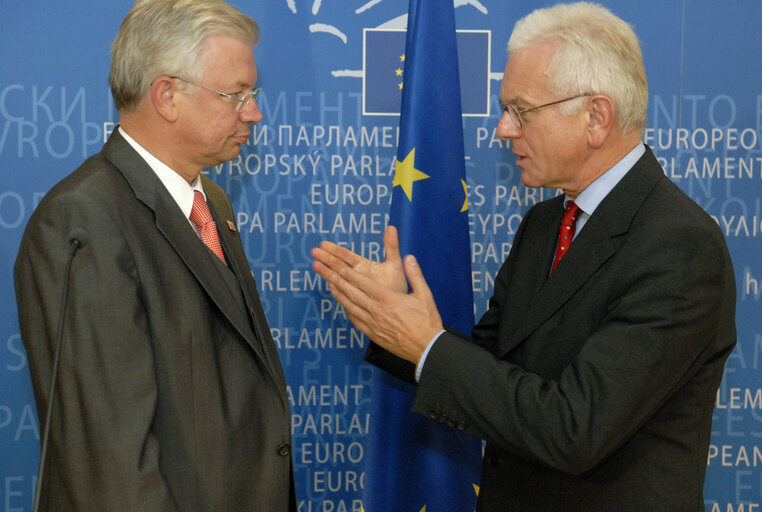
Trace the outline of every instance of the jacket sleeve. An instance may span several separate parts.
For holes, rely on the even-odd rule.
[[[170,511],[178,508],[159,469],[161,449],[151,430],[157,402],[157,385],[154,367],[154,348],[147,310],[141,292],[141,282],[118,222],[109,216],[109,207],[75,190],[62,193],[51,192],[43,201],[28,224],[15,265],[14,274],[22,338],[28,353],[31,374],[41,425],[49,413],[52,419],[42,502],[44,508],[59,510],[64,505],[74,510],[147,511]],[[55,402],[51,412],[47,407],[66,261],[70,250],[69,233],[77,228],[86,230],[88,243],[74,256],[63,333],[63,342]]]
[[[735,282],[722,234],[708,223],[668,223],[658,229],[644,230],[618,242],[625,244],[555,316],[553,322],[577,314],[584,318],[585,328],[571,327],[566,340],[560,330],[545,326],[530,335],[532,343],[542,344],[550,341],[564,351],[566,342],[580,346],[557,376],[547,377],[513,363],[496,348],[501,313],[512,306],[504,300],[510,293],[510,258],[496,279],[495,296],[483,321],[474,330],[475,341],[449,332],[442,335],[429,354],[420,379],[413,410],[427,416],[433,412],[465,425],[465,432],[484,439],[500,449],[571,474],[580,474],[598,465],[644,426],[666,403],[689,383],[691,400],[709,407],[726,359],[735,342],[734,316]],[[687,412],[686,421],[702,412]],[[686,409],[674,409],[675,416],[684,413]]]

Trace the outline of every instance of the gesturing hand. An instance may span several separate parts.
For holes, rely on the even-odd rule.
[[[399,257],[396,229],[389,227],[385,234],[385,245],[387,249],[387,260],[382,264],[371,262],[343,248],[324,242],[319,249],[314,249],[312,254],[318,260],[313,266],[318,273],[328,281],[331,293],[343,306],[354,325],[376,343],[393,354],[417,364],[429,343],[437,333],[443,329],[442,322],[432,295],[419,266],[411,254],[404,259],[404,270]],[[405,275],[413,290],[410,294],[406,294]]]
[[[333,274],[345,268],[351,268],[389,288],[403,293],[407,291],[407,286],[400,254],[397,231],[394,226],[387,226],[384,235],[384,243],[386,258],[384,262],[374,262],[355,253],[346,248],[324,240],[318,248],[313,248],[311,254],[316,260],[313,264],[313,269],[329,283]]]

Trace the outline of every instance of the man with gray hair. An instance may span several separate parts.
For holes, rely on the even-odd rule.
[[[735,345],[735,279],[724,237],[713,220],[669,180],[641,136],[646,120],[648,90],[640,48],[632,28],[603,7],[583,2],[537,10],[517,23],[508,46],[510,53],[501,88],[503,110],[496,134],[510,142],[525,186],[562,188],[564,194],[536,205],[527,212],[516,234],[510,255],[499,271],[488,310],[468,337],[445,328],[413,254],[402,260],[394,226],[385,232],[386,262],[376,264],[328,241],[313,251],[315,271],[322,275],[357,327],[374,340],[365,358],[402,378],[418,384],[413,411],[486,440],[478,511],[529,511],[704,511],[703,488],[715,396],[727,357]]]
[[[200,174],[203,169],[235,158],[249,138],[251,124],[261,122],[253,47],[260,37],[257,23],[222,0],[138,0],[123,22],[112,47],[110,85],[121,122],[103,148],[47,193],[26,227],[14,270],[21,331],[27,351],[40,420],[51,420],[48,462],[41,474],[40,509],[54,511],[296,511],[290,432],[290,413],[283,371],[236,227],[232,205],[221,188]],[[48,410],[58,329],[63,340],[54,406]],[[57,306],[71,276],[64,317]]]

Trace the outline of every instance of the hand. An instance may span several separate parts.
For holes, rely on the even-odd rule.
[[[330,275],[329,288],[335,299],[343,305],[350,319],[355,326],[381,347],[396,355],[417,365],[431,340],[443,329],[441,318],[428,285],[414,256],[408,255],[404,262],[404,271],[413,290],[410,294],[390,288],[348,265]]]
[[[383,263],[371,261],[343,247],[327,241],[323,241],[318,248],[314,248],[310,253],[316,260],[313,264],[313,269],[330,284],[332,275],[339,272],[343,269],[350,268],[370,278],[386,287],[403,293],[407,293],[407,281],[405,277],[399,247],[398,233],[394,226],[387,226],[384,235],[384,243],[386,259]]]

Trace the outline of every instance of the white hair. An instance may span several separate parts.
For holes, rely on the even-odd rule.
[[[538,42],[551,41],[559,43],[549,69],[548,90],[560,98],[583,94],[603,94],[612,99],[617,112],[617,123],[623,133],[642,129],[647,121],[648,89],[642,55],[637,38],[631,26],[600,5],[586,2],[559,5],[536,10],[517,22],[508,43],[508,51],[513,52],[526,48]],[[580,102],[571,102],[559,107],[562,113],[569,114],[580,106]]]
[[[179,75],[197,81],[202,71],[199,56],[206,38],[221,34],[235,36],[253,47],[259,41],[259,28],[255,21],[223,0],[137,0],[122,23],[111,49],[111,68],[109,80],[116,108],[120,111],[128,111],[136,108],[156,78],[163,75]]]

